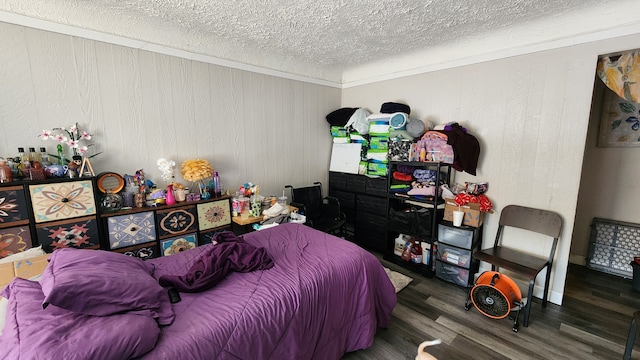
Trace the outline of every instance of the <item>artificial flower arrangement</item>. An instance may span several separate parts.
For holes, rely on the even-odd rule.
[[[43,140],[47,140],[51,139],[58,142],[57,149],[57,155],[51,154],[49,155],[59,160],[59,165],[63,165],[72,161],[64,155],[63,145],[67,145],[73,152],[72,157],[78,156],[91,158],[101,153],[97,153],[90,156],[86,156],[89,147],[94,145],[87,142],[92,139],[92,135],[86,131],[80,131],[77,122],[68,129],[64,127],[58,127],[51,130],[43,129],[41,134],[38,136]]]
[[[173,182],[174,176],[175,161],[164,159],[166,158],[159,158],[157,161],[157,165],[162,174],[161,176],[164,181],[168,184]]]

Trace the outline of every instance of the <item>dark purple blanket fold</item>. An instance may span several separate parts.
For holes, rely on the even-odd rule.
[[[164,275],[159,278],[160,285],[164,287],[173,287],[182,292],[199,292],[209,289],[224,279],[229,272],[250,272],[256,270],[265,270],[273,267],[273,261],[264,248],[259,248],[246,243],[242,239],[232,235],[221,233],[217,239],[219,243],[201,255],[194,263],[185,275]]]

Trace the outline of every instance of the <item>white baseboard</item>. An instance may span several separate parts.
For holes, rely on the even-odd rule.
[[[569,261],[569,263],[574,264],[585,266],[586,266],[587,262],[587,260],[585,256],[581,255],[570,254]]]

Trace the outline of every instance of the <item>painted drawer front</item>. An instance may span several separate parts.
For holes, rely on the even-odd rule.
[[[216,235],[220,233],[225,231],[229,231],[231,229],[225,228],[221,229],[207,232],[201,232],[199,235],[199,240],[198,245],[201,246],[207,244],[211,244]]]
[[[81,181],[75,181],[35,185],[30,185],[29,190],[31,198],[35,221],[37,223],[68,219],[81,216],[92,215],[96,213],[94,194],[92,183],[89,179]]]
[[[6,187],[0,188],[0,225],[5,225],[9,226],[13,223],[18,224],[25,224],[29,221],[25,194],[22,186],[10,186]]]
[[[160,238],[163,238],[197,230],[197,213],[195,205],[188,207],[176,209],[161,210],[156,212],[157,216],[157,224],[158,234]]]
[[[155,258],[159,256],[159,253],[157,245],[151,244],[146,244],[140,246],[124,249],[117,250],[117,251],[129,256],[136,257],[140,259],[145,260]]]
[[[229,200],[227,199],[199,204],[197,206],[199,229],[201,230],[205,230],[223,226],[231,223]]]
[[[154,213],[151,211],[146,212],[110,217],[107,219],[108,227],[109,244],[111,249],[116,249],[149,242],[156,241],[156,232],[154,220]]]
[[[0,258],[1,258],[18,253],[28,249],[32,247],[32,240],[29,228],[28,226],[19,226],[15,227],[0,229]]]
[[[97,222],[94,217],[84,217],[68,221],[60,221],[36,226],[36,234],[39,242],[47,253],[60,248],[99,248],[99,239]]]
[[[171,255],[180,252],[195,248],[197,245],[197,237],[195,233],[191,234],[175,237],[160,241],[161,247],[162,255],[165,256]]]

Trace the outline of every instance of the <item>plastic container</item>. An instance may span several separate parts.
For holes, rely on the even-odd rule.
[[[431,261],[431,244],[427,242],[421,242],[421,246],[423,255],[422,259],[422,263],[426,265],[429,265]]]
[[[232,207],[232,215],[235,216],[239,216],[242,211],[240,200],[241,198],[241,196],[237,191],[236,194],[232,199],[232,203],[231,201]]]
[[[280,196],[282,197],[278,197],[278,203],[284,206],[287,206],[287,202],[288,198],[287,196]]]
[[[419,263],[423,263],[423,255],[422,248],[420,242],[421,241],[414,240],[413,245],[411,249],[411,262],[421,264]]]
[[[394,254],[398,256],[401,256],[406,244],[410,239],[410,237],[406,235],[402,234],[399,234],[395,239],[394,244],[395,242],[394,250]]]
[[[239,210],[238,212],[242,214],[242,213],[247,212],[247,214],[250,209],[250,199],[246,197],[240,197],[239,200]]]

